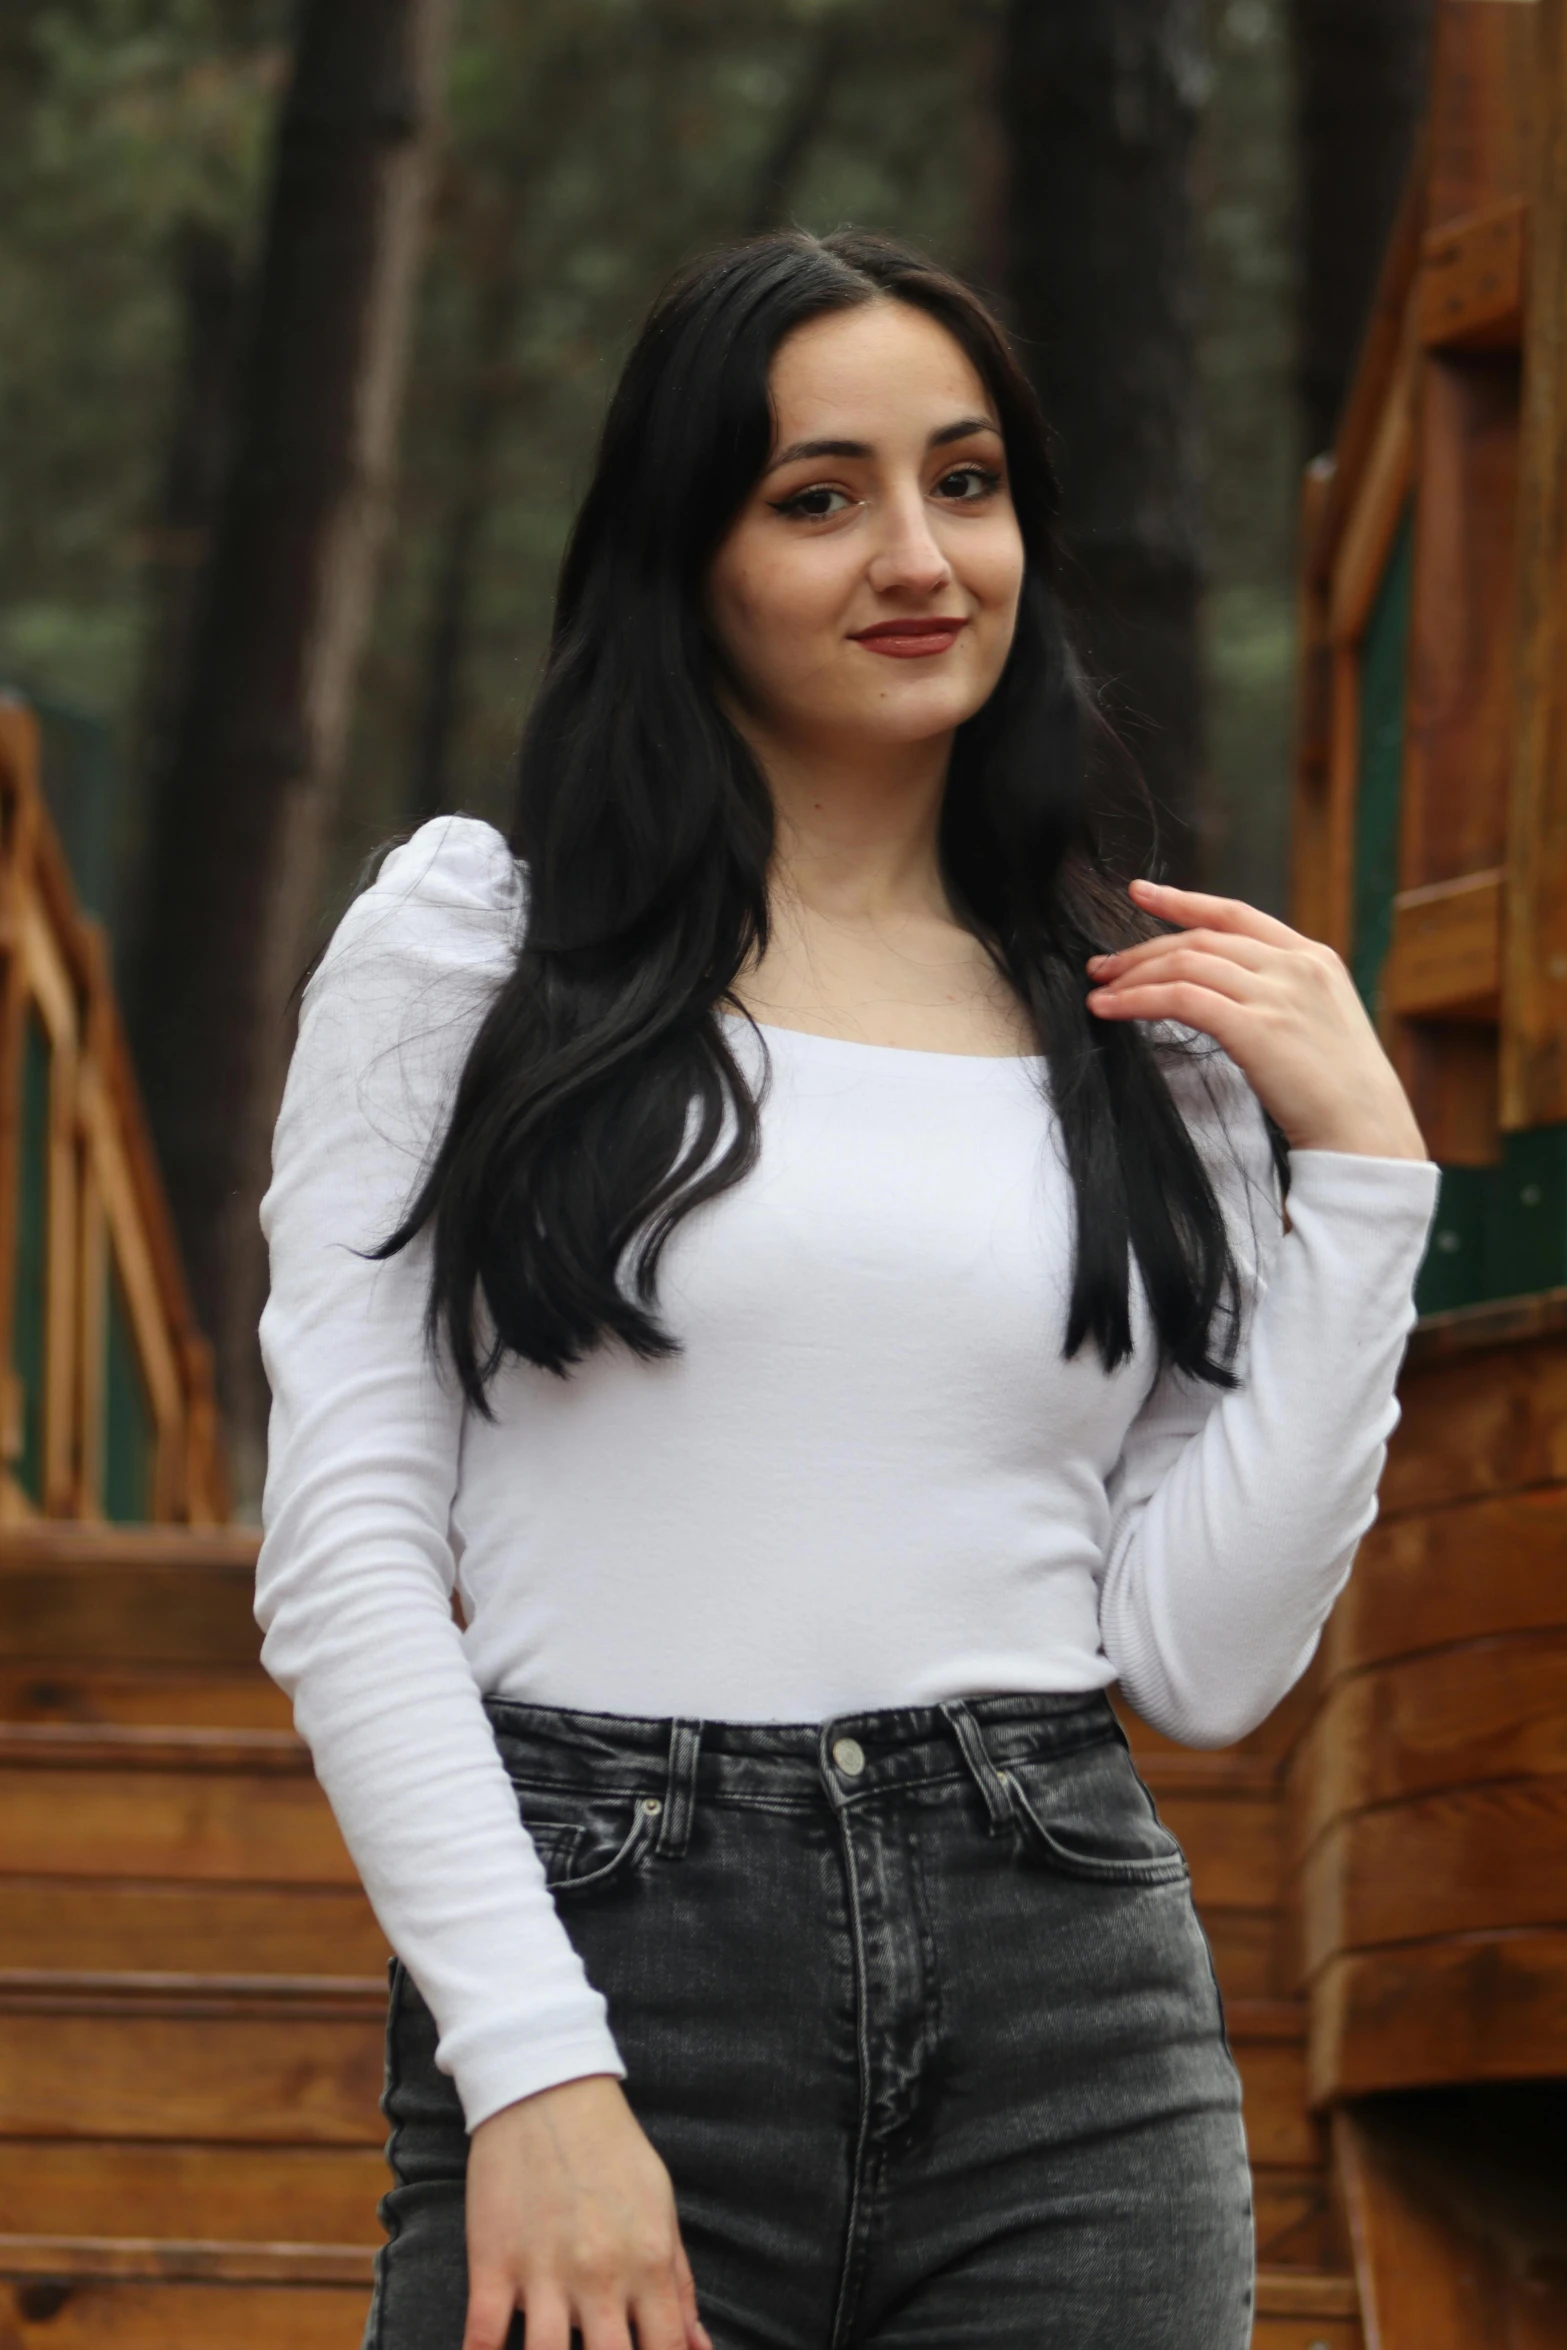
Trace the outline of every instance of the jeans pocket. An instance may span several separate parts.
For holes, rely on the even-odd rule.
[[[1133,1887],[1153,1887],[1184,1882],[1189,1872],[1177,1840],[1162,1825],[1121,1741],[1108,1740],[1066,1758],[1012,1763],[1000,1773],[1027,1848],[1048,1866],[1084,1882]]]
[[[661,1804],[652,1797],[567,1797],[561,1789],[518,1789],[523,1821],[541,1861],[549,1890],[558,1898],[603,1889],[637,1872],[649,1859],[657,1839]],[[574,1817],[561,1816],[569,1805]]]

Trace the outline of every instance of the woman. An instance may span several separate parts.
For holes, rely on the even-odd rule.
[[[1263,1718],[1301,1671],[1370,1516],[1435,1181],[1408,1105],[1336,957],[1243,905],[1111,877],[1096,847],[1085,752],[1093,722],[1054,592],[1043,426],[998,327],[966,290],[899,249],[849,233],[753,241],[686,274],[656,307],[627,365],[564,569],[552,654],[522,749],[513,839],[455,818],[417,833],[350,910],[308,992],[266,1206],[274,1284],[262,1331],[275,1400],[259,1597],[267,1663],[285,1688],[394,1949],[386,2105],[394,2179],[367,2343],[388,2350],[587,2350],[914,2350],[1240,2350],[1250,2336],[1250,2220],[1237,2087],[1181,1856],[1140,1788],[1104,1693],[1109,1682],[1174,1738],[1222,1744]]]

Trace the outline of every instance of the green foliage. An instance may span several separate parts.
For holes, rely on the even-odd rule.
[[[409,386],[398,495],[323,903],[337,897],[367,846],[411,821],[428,778],[431,703],[450,696],[442,779],[446,803],[502,814],[507,763],[545,641],[555,566],[613,372],[638,317],[668,271],[689,252],[767,222],[882,225],[993,281],[1002,166],[989,100],[1003,17],[1000,0],[463,0]],[[0,676],[102,718],[132,763],[142,750],[156,617],[159,496],[184,363],[181,256],[194,229],[222,238],[246,265],[259,229],[270,134],[286,72],[291,0],[12,0],[0,14]],[[1210,442],[1212,825],[1221,880],[1276,896],[1286,795],[1295,430],[1290,388],[1290,185],[1283,0],[1208,0],[1213,68],[1200,189],[1209,286],[1202,359]],[[455,615],[456,662],[446,659],[441,626]]]
[[[172,260],[175,240],[190,223],[209,225],[243,245],[253,234],[269,124],[286,61],[284,0],[10,0],[0,62],[0,634],[0,674],[124,723],[134,694],[141,632],[140,576],[177,355],[179,311]]]

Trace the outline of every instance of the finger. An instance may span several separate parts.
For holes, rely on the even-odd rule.
[[[465,2329],[460,2350],[504,2350],[518,2304],[514,2286],[509,2277],[473,2275],[470,2279]],[[561,2306],[559,2328],[552,2334],[545,2325],[537,2331],[534,2310],[529,2311],[528,2334],[530,2350],[569,2350],[565,2308]]]
[[[618,2294],[611,2300],[596,2299],[592,2304],[579,2305],[578,2322],[583,2350],[633,2350],[633,2337],[624,2298]],[[656,2350],[664,2350],[661,2342],[656,2344]],[[683,2350],[678,2340],[674,2350]],[[531,2329],[528,2350],[532,2350]]]
[[[1264,970],[1277,961],[1281,950],[1272,944],[1239,933],[1221,932],[1206,927],[1162,933],[1129,947],[1089,957],[1084,967],[1097,979],[1138,968],[1173,950],[1195,949],[1223,955],[1254,970]]]
[[[1176,954],[1154,967],[1122,975],[1096,987],[1089,997],[1106,993],[1119,997],[1141,989],[1186,983],[1206,987],[1241,1003],[1261,1001],[1268,987],[1265,977],[1216,955]]]
[[[1203,925],[1260,939],[1272,944],[1298,946],[1309,943],[1301,933],[1244,902],[1138,879],[1129,885],[1130,893],[1146,910],[1183,928]]]
[[[676,2241],[675,2268],[677,2292],[689,2350],[712,2350],[711,2339],[701,2321],[699,2314],[694,2276],[682,2242]]]
[[[639,2295],[634,2302],[635,2338],[639,2350],[685,2350],[692,2339],[680,2294],[672,2277],[668,2281]]]
[[[1211,1036],[1238,1059],[1232,1039],[1238,1032],[1238,1023],[1244,1023],[1251,1008],[1213,990],[1183,980],[1164,986],[1097,992],[1086,999],[1096,1017],[1113,1020],[1168,1021],[1189,1026]]]
[[[1255,989],[1281,968],[1277,950],[1252,941],[1201,931],[1168,935],[1141,948],[1110,957],[1093,958],[1086,967],[1092,983],[1099,987],[1147,983],[1172,977],[1200,977],[1225,971]]]

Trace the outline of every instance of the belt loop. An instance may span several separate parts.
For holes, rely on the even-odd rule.
[[[986,1748],[981,1729],[966,1702],[954,1699],[941,1702],[940,1709],[952,1728],[960,1751],[986,1805],[992,1834],[999,1834],[1015,1825],[1015,1814],[1009,1793]]]
[[[694,1809],[702,1727],[700,1720],[675,1719],[671,1724],[667,1785],[655,1848],[662,1857],[679,1860],[686,1852]]]

